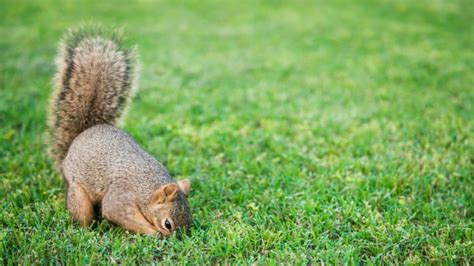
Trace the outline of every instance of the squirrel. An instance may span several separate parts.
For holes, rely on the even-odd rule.
[[[50,100],[48,123],[50,134],[49,153],[66,183],[66,205],[73,219],[83,226],[90,225],[97,213],[111,222],[133,232],[169,236],[177,229],[190,229],[192,218],[187,199],[191,184],[189,180],[175,181],[162,164],[146,152],[126,133],[114,125],[123,112],[135,86],[136,66],[136,56],[135,49],[125,47],[122,35],[116,30],[108,33],[99,27],[81,27],[67,32],[60,44],[56,63],[57,71],[53,81],[53,93]]]

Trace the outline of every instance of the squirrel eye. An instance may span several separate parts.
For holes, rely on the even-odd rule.
[[[164,225],[167,230],[171,231],[172,227],[172,226],[171,222],[167,219],[165,219]]]

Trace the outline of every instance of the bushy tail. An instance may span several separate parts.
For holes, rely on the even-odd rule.
[[[54,80],[54,89],[50,104],[49,121],[49,127],[51,136],[50,147],[50,153],[57,163],[63,160],[71,143],[81,132],[94,125],[104,123],[114,124],[121,115],[132,92],[135,70],[135,57],[132,49],[124,48],[122,39],[116,31],[108,33],[97,27],[83,27],[78,29],[68,31],[60,45],[59,54],[56,61],[57,71]]]

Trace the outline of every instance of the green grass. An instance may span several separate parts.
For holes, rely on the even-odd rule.
[[[149,262],[172,261],[184,263],[268,262],[316,263],[387,262],[472,263],[474,259],[473,227],[474,197],[474,51],[473,6],[470,0],[436,1],[383,0],[291,1],[184,1],[140,1],[130,6],[113,1],[0,1],[0,263],[20,264],[39,263]],[[45,152],[45,112],[50,91],[57,43],[66,29],[87,21],[101,22],[106,26],[122,26],[131,43],[137,43],[142,68],[138,92],[122,126],[147,150],[164,163],[176,178],[189,177],[193,182],[190,200],[195,221],[192,233],[180,240],[174,238],[163,240],[130,234],[101,220],[89,228],[81,228],[72,222],[65,207],[63,183]]]

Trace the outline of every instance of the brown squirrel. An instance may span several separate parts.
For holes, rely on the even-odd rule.
[[[85,226],[91,223],[95,215],[94,210],[100,210],[102,216],[111,222],[134,232],[148,234],[160,233],[167,237],[178,228],[190,228],[192,219],[186,196],[190,188],[189,180],[174,181],[163,165],[142,149],[130,136],[114,125],[123,112],[134,88],[136,59],[134,49],[125,48],[120,34],[116,31],[108,33],[96,27],[89,27],[69,31],[61,43],[56,63],[57,71],[54,80],[54,88],[50,103],[49,126],[51,135],[50,152],[65,181],[67,190],[67,207],[74,220]]]

